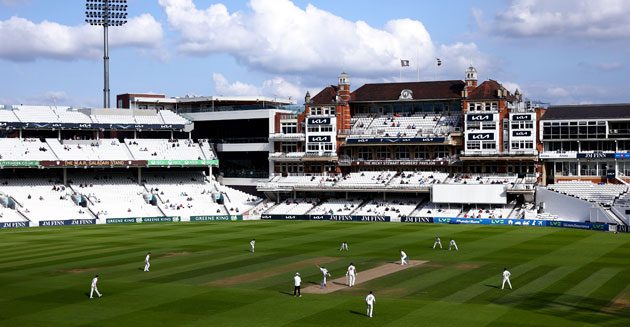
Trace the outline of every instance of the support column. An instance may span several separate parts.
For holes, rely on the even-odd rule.
[[[134,139],[137,139],[137,130],[134,130]]]
[[[58,130],[58,140],[61,141],[61,130]]]
[[[19,138],[22,138],[22,129],[19,129]]]
[[[139,185],[142,184],[142,168],[140,167],[138,167],[138,183]]]
[[[63,168],[62,170],[63,174],[63,182],[64,186],[68,186],[67,181],[67,168]]]

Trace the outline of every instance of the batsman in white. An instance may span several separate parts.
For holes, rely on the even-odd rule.
[[[408,257],[406,253],[401,249],[400,251],[400,255],[401,265],[403,265],[407,264],[407,260],[406,262],[407,257]]]
[[[256,240],[254,239],[253,238],[250,242],[250,249],[251,253],[254,253],[255,251],[255,246]]]
[[[453,247],[457,252],[458,250],[458,248],[456,243],[454,239],[451,239],[449,245],[449,252]]]
[[[367,316],[371,318],[373,315],[373,309],[375,301],[375,297],[372,291],[370,291],[365,300],[367,305]]]
[[[346,275],[348,278],[348,285],[349,287],[353,287],[355,285],[356,275],[356,268],[353,264],[351,262],[347,269]]]
[[[331,275],[328,270],[324,267],[317,266],[320,270],[322,272],[322,276],[323,276],[322,282],[320,286],[322,288],[326,287],[327,283],[327,277],[330,277]]]
[[[102,295],[98,290],[97,286],[99,275],[95,275],[94,279],[93,277],[91,284],[90,297],[91,300],[93,297],[93,293],[96,292],[96,295],[97,293],[98,297],[101,297]]]
[[[144,272],[148,272],[150,267],[150,258],[151,252],[148,252],[146,255],[144,263],[145,263],[144,270]]]
[[[339,251],[346,251],[350,250],[348,248],[348,243],[344,241],[343,243],[342,241]]]
[[[504,288],[506,281],[510,289],[512,289],[512,286],[510,280],[511,273],[506,269],[508,268],[504,268],[504,270],[502,276],[503,278],[502,285],[501,289],[505,289]]]
[[[439,236],[436,236],[435,239],[433,247],[434,250],[438,244],[441,250],[442,248],[441,240]]]
[[[302,297],[301,296],[301,277],[299,272],[296,272],[295,276],[294,277],[294,296]]]

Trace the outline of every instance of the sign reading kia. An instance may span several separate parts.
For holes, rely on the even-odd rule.
[[[327,117],[325,118],[308,118],[308,124],[311,125],[330,125],[331,123],[331,119]]]
[[[308,142],[331,142],[331,136],[329,135],[321,135],[319,136],[309,136],[308,138]]]
[[[513,131],[512,135],[515,137],[528,137],[532,135],[532,132],[530,131]]]
[[[471,141],[479,141],[490,140],[494,140],[494,134],[492,133],[477,133],[475,134],[468,134],[468,140]]]
[[[530,114],[516,114],[518,115],[513,115],[511,120],[516,121],[528,121],[532,120],[532,115]]]
[[[468,114],[467,117],[467,121],[493,121],[493,114]]]

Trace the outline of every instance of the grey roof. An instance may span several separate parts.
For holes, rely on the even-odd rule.
[[[630,104],[600,104],[578,105],[566,105],[550,106],[542,118],[542,120],[566,120],[589,119],[630,119]]]

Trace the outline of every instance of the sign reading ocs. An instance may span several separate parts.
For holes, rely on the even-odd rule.
[[[401,92],[400,97],[399,95],[399,100],[412,100],[413,98],[413,92],[409,89],[403,89]]]

